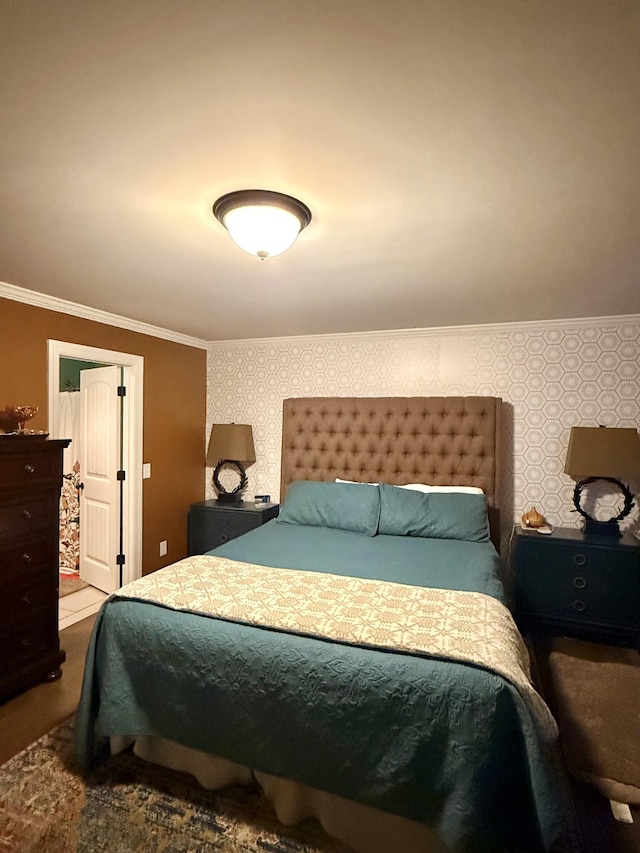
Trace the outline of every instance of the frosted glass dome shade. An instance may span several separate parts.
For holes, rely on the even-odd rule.
[[[243,250],[262,259],[279,255],[292,246],[300,232],[311,221],[311,212],[303,203],[289,196],[270,191],[248,190],[228,194],[217,200],[213,207],[214,215],[227,229],[234,242]]]

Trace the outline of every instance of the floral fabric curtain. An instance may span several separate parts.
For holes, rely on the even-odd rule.
[[[80,392],[61,392],[59,403],[59,437],[71,439],[71,444],[64,450],[63,467],[63,481],[60,504],[59,568],[62,576],[75,576],[79,574],[80,524],[80,485],[81,481],[79,459],[79,445],[80,431],[79,427],[80,399]]]

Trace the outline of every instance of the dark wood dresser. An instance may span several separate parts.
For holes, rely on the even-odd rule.
[[[0,702],[44,680],[56,680],[62,673],[60,668],[66,653],[60,649],[58,629],[59,551],[59,504],[62,481],[62,457],[69,440],[49,440],[39,435],[0,435]]]

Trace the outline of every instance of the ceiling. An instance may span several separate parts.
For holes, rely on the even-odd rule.
[[[209,340],[352,332],[640,313],[640,3],[635,0],[530,0],[321,0],[5,0],[0,6],[0,203],[2,214],[0,281]],[[212,215],[213,200],[228,191],[258,187],[296,195],[312,209],[313,221],[286,254],[262,262],[242,252]]]

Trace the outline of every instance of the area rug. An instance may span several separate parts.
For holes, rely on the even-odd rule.
[[[59,598],[65,597],[88,587],[90,585],[80,579],[78,575],[68,576],[60,574],[59,581]]]
[[[128,751],[112,757],[84,780],[74,769],[73,748],[73,721],[72,717],[0,767],[0,853],[208,853],[213,850],[228,853],[349,853],[345,846],[327,836],[315,820],[308,820],[294,827],[283,827],[257,788],[238,786],[215,792],[205,791],[190,776],[147,764]]]

